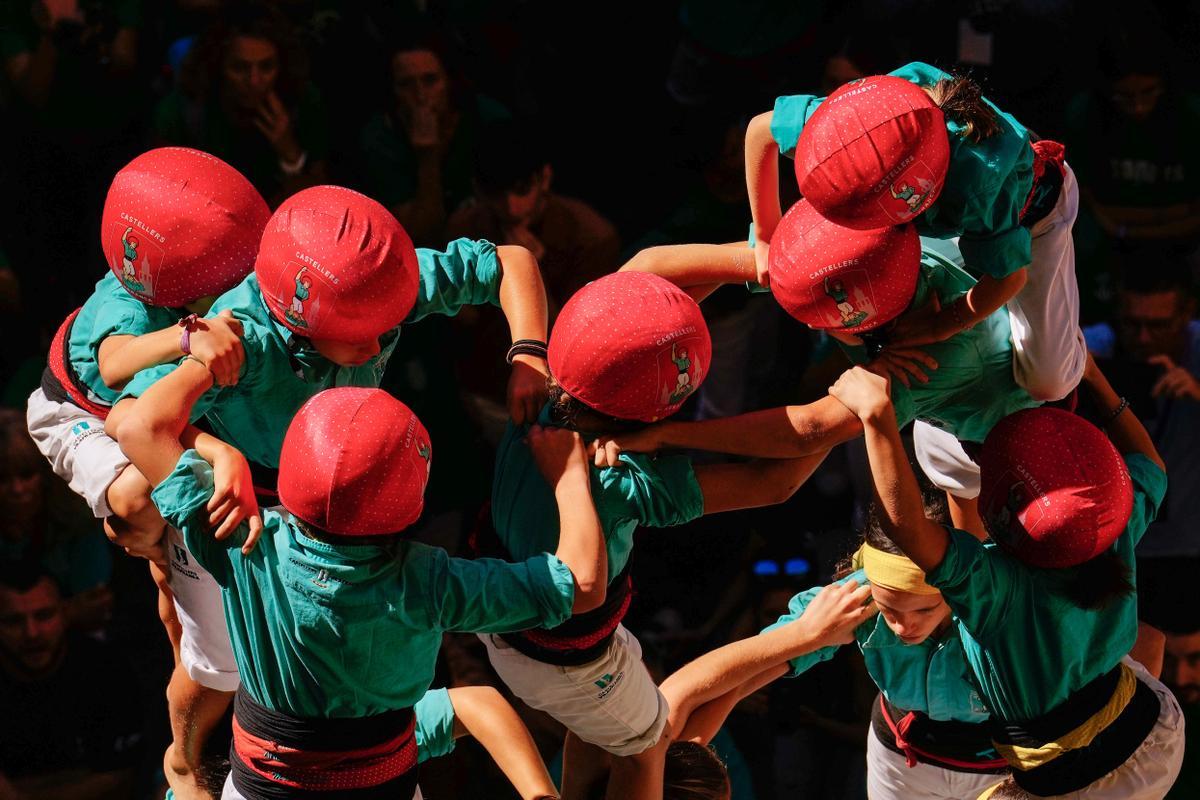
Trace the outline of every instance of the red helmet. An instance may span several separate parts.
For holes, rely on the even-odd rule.
[[[580,289],[564,306],[555,323],[547,350],[550,371],[565,392],[598,412],[621,419],[653,422],[673,414],[705,379],[711,358],[711,343],[707,326],[696,302],[682,290],[657,275],[639,272],[619,272],[601,278]]]
[[[872,76],[847,83],[824,100],[805,125],[795,148],[794,165],[801,192],[823,216],[843,226],[867,230],[907,222],[927,209],[941,193],[949,163],[949,141],[944,115],[922,88],[906,80],[890,76]]]
[[[357,192],[337,186],[317,186],[297,192],[280,206],[267,224],[254,268],[264,300],[278,321],[294,332],[305,337],[355,343],[370,340],[399,325],[413,308],[418,290],[418,264],[413,244],[401,225],[384,206]]]
[[[278,482],[279,500],[288,511],[309,524],[337,535],[376,535],[398,532],[417,521],[422,511],[431,462],[431,442],[425,427],[408,407],[381,389],[344,387],[324,390],[307,401],[293,418],[282,445]]]
[[[251,270],[270,211],[260,194],[240,172],[214,156],[188,148],[170,147],[151,150],[134,159],[116,174],[107,194],[101,224],[101,244],[107,263],[129,293],[153,306],[176,307],[233,289]]]
[[[1058,409],[1043,407],[1019,411],[998,422],[987,437],[980,454],[981,484],[979,511],[991,537],[1025,562],[1041,567],[1067,567],[1088,561],[1111,547],[1125,529],[1132,511],[1133,491],[1127,467],[1114,446],[1099,429],[1078,416]]]
[[[801,199],[784,215],[773,237],[769,251],[769,269],[773,295],[783,308],[798,321],[817,329],[833,329],[854,333],[871,330],[895,318],[909,306],[915,293],[921,253],[919,236],[911,225],[859,230],[841,227],[818,214],[807,201]]]

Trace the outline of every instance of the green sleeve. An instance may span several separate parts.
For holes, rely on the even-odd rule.
[[[623,466],[599,470],[594,476],[599,485],[605,509],[615,508],[617,517],[653,527],[664,527],[681,525],[700,517],[704,514],[703,496],[690,459],[684,456],[653,457],[643,454],[621,453]]]
[[[240,532],[221,542],[216,540],[209,529],[205,509],[214,492],[214,479],[212,467],[194,450],[187,450],[180,457],[174,469],[152,492],[151,498],[166,522],[180,531],[190,552],[201,565],[211,573],[219,584],[226,585],[229,560],[227,551],[230,546],[240,546],[245,536]]]
[[[795,595],[789,602],[788,611],[775,622],[763,629],[763,633],[785,626],[799,619],[803,614],[807,607],[823,587],[817,586]],[[798,676],[819,663],[830,660],[839,648],[838,644],[804,654],[790,661],[791,673],[792,678]],[[844,578],[841,582],[854,581],[863,586],[867,583],[865,574],[861,569]]]
[[[995,232],[984,234],[973,234],[968,231],[961,236],[958,243],[967,268],[1000,279],[1028,266],[1032,261],[1030,231],[1016,221],[1020,207],[1012,209],[1011,219],[998,224],[1006,226]],[[995,218],[1008,197],[998,196],[986,214],[987,218]]]
[[[780,96],[775,101],[770,128],[772,136],[779,148],[780,152],[789,157],[794,157],[794,151],[800,135],[808,120],[824,100],[824,98],[809,95]]]
[[[415,736],[417,747],[418,763],[447,755],[453,751],[455,744],[454,733],[455,711],[447,688],[432,690],[427,690],[424,696],[414,705],[415,725]]]
[[[1168,483],[1167,474],[1147,457],[1141,454],[1133,454],[1125,457],[1133,487],[1133,507],[1125,532],[1131,547],[1135,547],[1140,541],[1147,529],[1156,517],[1166,494]]]
[[[517,564],[495,559],[452,559],[443,549],[413,546],[409,554],[418,562],[413,565],[426,586],[420,599],[435,626],[448,631],[490,633],[510,632],[537,627],[554,627],[569,618],[574,600],[574,578],[568,567],[555,557],[545,552]]]
[[[495,245],[485,240],[463,239],[452,241],[443,252],[418,247],[419,283],[417,301],[405,322],[412,323],[432,314],[455,316],[463,306],[490,304],[499,306],[499,290],[502,272]]]
[[[1012,623],[1007,614],[1018,593],[1045,590],[1031,585],[1031,570],[992,545],[987,547],[972,535],[949,527],[949,539],[946,553],[942,562],[927,573],[927,582],[939,590],[954,613],[975,638],[985,638],[988,632]]]
[[[920,86],[932,86],[941,80],[951,78],[950,74],[929,64],[922,62],[911,62],[887,74],[898,77]]]

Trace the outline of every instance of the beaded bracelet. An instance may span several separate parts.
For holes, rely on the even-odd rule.
[[[1128,399],[1122,396],[1119,404],[1115,410],[1110,413],[1103,423],[1103,427],[1106,427],[1113,423],[1130,405]]]
[[[544,359],[547,358],[547,347],[546,343],[539,340],[529,339],[519,339],[514,342],[508,351],[506,358],[506,362],[511,365],[515,357],[519,355],[529,355]]]

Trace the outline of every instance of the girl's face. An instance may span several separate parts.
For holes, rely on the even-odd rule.
[[[872,596],[887,625],[905,644],[914,645],[919,644],[948,625],[951,613],[941,594],[928,595],[899,591],[871,584]]]

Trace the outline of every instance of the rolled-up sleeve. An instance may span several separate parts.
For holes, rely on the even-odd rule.
[[[421,551],[428,560],[428,590],[424,595],[432,616],[440,628],[451,631],[491,633],[511,632],[537,627],[554,627],[569,618],[574,601],[574,578],[569,568],[555,556],[544,553],[516,563],[493,559],[454,559],[439,549],[425,548]]]
[[[498,306],[502,269],[495,245],[488,241],[462,238],[450,243],[443,252],[422,248],[418,249],[419,283],[417,300],[406,322],[415,322],[432,314],[454,316],[465,306],[490,304]]]

